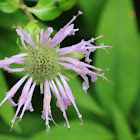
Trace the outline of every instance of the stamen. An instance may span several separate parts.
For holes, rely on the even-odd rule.
[[[20,122],[21,120],[21,119],[17,117],[18,119],[16,123],[17,126],[18,122]]]
[[[103,47],[102,50],[103,48],[106,52],[107,55],[109,52],[106,48]],[[104,43],[101,43],[100,46],[103,46],[104,46]],[[110,46],[105,46],[107,47],[108,47]]]
[[[107,79],[110,83],[115,84],[113,82],[108,79]]]
[[[50,132],[50,126],[48,125],[46,125],[46,131],[48,135]]]
[[[79,125],[85,125],[83,123],[79,123]]]
[[[99,74],[101,73],[97,72],[95,73]]]
[[[18,28],[14,25],[12,25],[11,29],[13,30],[14,28]]]
[[[109,71],[109,68],[105,68],[107,69],[99,69],[99,71]]]
[[[68,24],[70,25],[78,16],[84,14],[80,11],[78,11],[78,14],[74,16],[73,17]]]
[[[71,128],[69,128],[70,133],[71,132]]]
[[[82,15],[84,13],[80,11],[79,10],[77,15]]]
[[[105,82],[109,82],[113,84],[114,84],[114,83],[105,77],[103,77],[105,81]]]
[[[41,29],[40,32],[40,43],[42,46],[44,35],[44,29]]]
[[[40,91],[42,95],[43,93],[43,83],[40,83]]]
[[[83,123],[82,116],[81,114],[81,117],[79,117],[81,121],[82,122],[78,124],[80,125],[85,125]]]
[[[10,133],[11,132],[13,128],[13,123],[10,129]]]
[[[105,38],[104,34],[100,36],[93,39],[95,40],[99,39],[103,37]]]
[[[74,16],[73,17],[65,26],[65,27],[70,25],[78,16],[84,14],[80,11],[78,11],[78,14]]]
[[[27,50],[27,47],[24,41],[24,39],[20,37],[21,42],[24,49]]]
[[[108,82],[108,79],[106,77],[105,82]]]
[[[59,126],[54,120],[51,114],[50,115],[51,118],[50,118],[53,123],[57,126],[61,128],[63,128],[67,125],[65,123],[64,126]]]
[[[37,35],[36,38],[37,43],[39,46],[39,35]]]
[[[106,48],[101,48],[104,49],[106,52],[107,55],[109,52]]]
[[[105,37],[105,35],[103,34],[104,39]]]

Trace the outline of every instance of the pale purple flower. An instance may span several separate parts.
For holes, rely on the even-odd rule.
[[[48,133],[50,129],[49,121],[53,121],[55,123],[52,117],[51,110],[51,97],[52,92],[57,99],[56,105],[61,110],[66,121],[67,127],[70,128],[70,125],[66,113],[67,107],[72,104],[76,110],[77,114],[81,121],[81,126],[83,123],[82,116],[79,111],[70,87],[69,88],[68,82],[69,78],[63,73],[63,69],[68,70],[72,70],[79,74],[84,80],[82,87],[85,93],[89,87],[89,83],[87,75],[91,76],[91,81],[96,82],[98,75],[106,80],[108,79],[104,75],[97,72],[91,70],[101,71],[101,69],[88,64],[92,61],[89,57],[91,52],[92,52],[99,48],[103,48],[110,47],[103,44],[99,46],[94,46],[93,43],[96,39],[103,37],[104,35],[96,38],[92,38],[88,41],[82,40],[81,42],[74,45],[62,48],[58,48],[58,45],[68,36],[73,35],[80,29],[74,29],[74,24],[71,23],[79,16],[83,13],[80,10],[77,15],[72,18],[65,26],[58,31],[51,40],[50,36],[53,31],[52,27],[47,28],[47,30],[41,29],[40,32],[40,38],[36,38],[35,42],[32,40],[31,35],[27,34],[26,31],[19,27],[16,29],[17,33],[20,38],[22,45],[25,50],[23,53],[13,56],[9,58],[5,58],[4,60],[0,60],[0,67],[9,72],[20,72],[25,71],[25,76],[18,81],[6,94],[6,96],[0,104],[0,106],[8,99],[11,106],[17,106],[17,110],[12,122],[11,130],[17,117],[19,122],[21,120],[26,110],[34,111],[31,101],[36,84],[40,84],[41,93],[44,93],[43,107],[42,116],[41,116],[46,122],[46,129]],[[17,104],[12,99],[17,91],[23,83],[28,78],[26,83],[23,88],[21,95]],[[74,52],[76,52],[84,54],[86,63],[79,60],[75,57],[71,56],[66,56],[66,55]],[[23,68],[10,68],[10,65],[14,63],[23,65]],[[18,116],[22,106],[23,108],[21,114]]]

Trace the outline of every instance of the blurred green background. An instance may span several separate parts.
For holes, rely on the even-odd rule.
[[[40,95],[39,87],[36,88],[33,97],[33,106],[35,110],[34,113],[26,112],[21,122],[14,126],[14,129],[10,133],[11,120],[13,119],[16,108],[10,107],[8,100],[0,109],[0,140],[13,140],[17,139],[21,140],[60,139],[74,140],[78,139],[97,140],[140,140],[140,95],[139,80],[140,60],[139,62],[140,44],[139,28],[140,22],[140,0],[134,0],[74,0],[24,0],[24,2],[29,8],[28,9],[39,22],[40,27],[46,29],[49,25],[57,31],[67,23],[80,9],[84,14],[77,19],[74,23],[76,27],[80,29],[75,36],[69,37],[66,38],[61,45],[61,47],[68,46],[79,42],[83,39],[87,40],[93,37],[96,37],[104,33],[107,38],[100,39],[95,42],[95,45],[99,45],[103,42],[105,45],[116,46],[111,49],[107,55],[104,49],[100,49],[94,52],[91,56],[93,65],[104,69],[109,67],[110,71],[105,72],[106,77],[114,83],[106,82],[101,78],[98,79],[96,83],[90,83],[90,87],[87,96],[82,90],[82,79],[79,78],[70,80],[69,84],[73,92],[78,108],[83,116],[84,126],[79,125],[80,121],[72,105],[68,107],[67,113],[71,127],[71,132],[66,128],[60,128],[56,126],[50,121],[51,131],[47,136],[45,129],[45,122],[41,117],[43,106],[43,95]],[[14,55],[20,52],[16,42],[17,36],[15,30],[12,30],[12,25],[19,25],[23,27],[30,21],[26,14],[23,12],[22,7],[19,7],[19,0],[0,0],[0,59]],[[0,69],[0,102],[5,96],[5,94],[21,77],[24,73],[12,74]],[[56,106],[56,100],[54,96],[51,103],[52,109],[52,113],[55,120],[60,126],[64,125],[65,121],[60,110]],[[17,101],[21,91],[20,89],[13,100]]]

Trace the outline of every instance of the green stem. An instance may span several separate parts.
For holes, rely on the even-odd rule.
[[[25,13],[29,18],[30,20],[34,20],[34,18],[32,14],[28,11],[27,7],[24,3],[23,0],[20,0],[20,7]]]

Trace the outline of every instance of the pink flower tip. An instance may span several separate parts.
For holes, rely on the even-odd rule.
[[[105,39],[105,34],[103,32],[103,36]]]
[[[108,82],[108,80],[109,79],[105,78],[105,82]]]
[[[83,126],[84,124],[83,123],[79,123],[79,125]]]
[[[78,11],[78,15],[82,15],[83,13],[84,12]]]
[[[46,130],[47,134],[49,134],[51,132],[48,130]]]
[[[48,27],[48,31],[51,32],[53,32],[53,28],[52,27]]]
[[[13,128],[13,126],[11,126],[10,131],[11,132]]]

